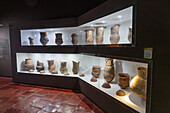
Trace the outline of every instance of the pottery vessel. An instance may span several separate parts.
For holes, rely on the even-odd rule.
[[[92,29],[87,29],[89,30],[85,30],[86,34],[86,44],[88,45],[92,45],[93,43],[93,34],[94,30]]]
[[[90,81],[93,82],[97,82],[97,78],[93,77],[92,77]]]
[[[143,99],[144,100],[146,100],[147,88],[147,68],[143,67],[138,67],[138,74],[131,80],[130,84],[130,88],[132,92],[133,93],[137,96]]]
[[[104,70],[104,74],[103,75],[105,80],[109,83],[113,80],[115,76],[114,72],[114,68],[113,59],[106,59],[105,67]]]
[[[30,46],[33,46],[34,44],[34,39],[31,37],[27,38],[29,39]]]
[[[28,71],[32,69],[34,69],[34,64],[32,63],[32,59],[30,58],[26,59],[25,58],[24,70]]]
[[[60,71],[62,74],[67,75],[68,75],[67,69],[66,64],[67,66],[67,62],[61,62]]]
[[[48,68],[49,72],[51,72],[55,70],[54,60],[47,60],[48,64]]]
[[[94,65],[92,69],[92,73],[93,77],[98,78],[101,72],[101,66],[98,66]]]
[[[37,65],[36,68],[39,73],[41,70],[44,70],[44,66],[43,62],[41,62],[37,61]]]
[[[129,42],[132,43],[132,28],[129,28],[128,37]]]
[[[101,86],[104,88],[111,88],[110,84],[107,82],[106,82]]]
[[[124,89],[128,87],[129,87],[129,78],[130,78],[129,74],[125,73],[119,73],[118,78],[118,84],[120,87],[120,88]]]
[[[71,35],[72,39],[71,41],[73,45],[77,45],[78,41],[77,37],[79,36],[75,33],[74,33]]]
[[[50,72],[52,73],[50,74],[58,74],[58,71],[54,70]]]
[[[86,75],[82,73],[83,74],[78,75],[81,77],[84,77]]]
[[[62,33],[56,33],[55,36],[56,36],[55,41],[56,44],[59,45],[63,44]]]
[[[40,42],[45,46],[48,42],[49,41],[48,36],[48,32],[40,32]]]
[[[122,90],[118,90],[117,92],[116,90],[116,95],[121,96],[125,96],[127,94]]]
[[[110,40],[111,44],[118,44],[119,40],[120,40],[119,31],[120,24],[118,24],[114,25],[112,28],[111,26],[111,31]]]
[[[104,26],[98,26],[100,27],[96,27],[96,44],[99,45],[103,44],[103,40],[104,38],[103,37],[104,33],[104,29],[107,27]]]
[[[72,70],[74,74],[78,74],[79,70],[79,66],[80,62],[78,62],[72,61],[73,65],[73,66]]]

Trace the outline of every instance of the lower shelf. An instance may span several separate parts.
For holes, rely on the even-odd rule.
[[[28,77],[36,77],[36,79],[35,81],[35,78],[33,79],[30,78],[30,81],[31,80],[29,84],[45,85],[47,85],[42,82],[49,82],[48,85],[49,86],[65,88],[80,90],[81,90],[81,88],[80,81],[77,81],[78,79],[81,80],[90,86],[94,87],[95,88],[99,91],[117,100],[117,102],[118,102],[130,108],[134,109],[134,111],[136,111],[140,113],[145,113],[145,102],[141,99],[138,97],[134,95],[130,92],[129,88],[128,88],[124,90],[126,94],[125,96],[117,96],[116,93],[117,90],[120,90],[120,88],[117,84],[113,83],[110,83],[111,87],[112,88],[103,88],[102,86],[103,82],[104,84],[103,79],[100,78],[99,77],[97,82],[90,82],[91,76],[78,77],[80,76],[78,75],[71,75],[73,74],[67,75],[57,74],[45,73],[41,74],[38,72],[30,72],[32,73],[25,71],[21,71],[17,73],[19,74],[18,75],[22,74],[21,75],[20,77],[26,74],[27,76]],[[41,77],[37,77],[35,76],[37,75],[42,77],[42,79],[39,78]],[[22,82],[22,80],[19,81]],[[53,82],[56,81],[55,83]],[[17,78],[19,78],[18,76]],[[39,83],[36,83],[37,82]]]

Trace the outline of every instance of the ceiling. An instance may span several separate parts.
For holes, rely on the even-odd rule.
[[[0,0],[1,7],[0,8],[0,19],[3,18],[10,18],[24,21],[41,20],[53,19],[62,18],[68,18],[80,16],[82,14],[105,2],[106,0]]]

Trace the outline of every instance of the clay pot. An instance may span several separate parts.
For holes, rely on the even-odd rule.
[[[48,68],[49,72],[53,72],[51,71],[55,70],[54,60],[47,60],[48,64]]]
[[[74,74],[78,74],[79,70],[79,66],[80,62],[78,62],[72,61],[73,65],[73,66],[72,70]]]
[[[30,46],[33,46],[34,42],[34,39],[31,37],[27,38],[29,39]]]
[[[86,34],[86,44],[88,45],[92,45],[93,43],[93,34],[94,30],[92,29],[87,29],[89,30],[85,30]]]
[[[105,62],[106,60],[106,64],[104,65],[106,65],[104,69],[104,74],[103,75],[105,80],[109,83],[113,80],[115,76],[114,71],[113,59],[106,59]]]
[[[106,82],[101,86],[104,88],[111,88],[110,84],[107,82]]]
[[[116,90],[116,95],[121,96],[125,96],[127,94],[122,90],[118,90],[117,92]]]
[[[93,82],[97,82],[97,78],[93,77],[92,77],[90,81]]]
[[[112,27],[111,28],[111,33],[110,40],[111,44],[118,44],[119,40],[120,40],[119,31],[120,24],[117,24]]]
[[[67,62],[61,62],[60,71],[62,74],[66,75],[70,74],[67,72],[67,67],[66,66]]]
[[[93,77],[98,78],[101,72],[101,66],[93,66],[92,71],[92,73]]]
[[[118,84],[120,87],[120,88],[124,89],[128,87],[129,87],[129,78],[130,76],[126,73],[119,73],[118,78]]]
[[[99,45],[103,44],[103,41],[104,29],[107,27],[101,26],[97,27],[96,28],[96,44]]]
[[[84,77],[86,75],[82,73],[83,74],[78,75],[81,77]]]
[[[28,71],[32,69],[34,69],[34,64],[32,64],[32,62],[31,58],[27,58],[29,59],[25,59],[24,70]]]
[[[45,46],[48,42],[49,41],[48,36],[48,32],[40,32],[40,42]]]
[[[58,74],[58,71],[54,70],[50,73],[53,74]]]
[[[144,100],[146,100],[147,88],[147,68],[143,67],[138,67],[138,74],[131,80],[130,84],[130,88],[132,92],[133,93]]]
[[[41,62],[37,61],[37,65],[36,68],[39,73],[41,70],[44,70],[44,66],[43,62]]]
[[[129,28],[128,39],[131,44],[132,42],[132,28]]]
[[[78,41],[77,37],[79,36],[75,33],[74,33],[71,35],[72,39],[71,41],[73,45],[77,45]]]
[[[62,34],[63,33],[59,33],[55,34],[56,37],[55,42],[57,45],[61,45],[63,43]]]

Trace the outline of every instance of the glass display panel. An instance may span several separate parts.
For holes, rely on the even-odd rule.
[[[137,62],[124,60],[114,59],[113,59],[106,57],[102,57],[90,55],[80,54],[63,54],[41,53],[18,53],[16,54],[17,62],[17,72],[20,73],[24,73],[33,74],[37,74],[42,76],[45,75],[54,76],[77,77],[88,83],[116,99],[130,107],[141,113],[145,113],[146,105],[146,101],[147,77],[147,73],[148,63]],[[136,89],[140,90],[138,91],[134,90]],[[117,91],[120,90],[122,91]]]
[[[134,7],[130,5],[130,7],[122,9],[122,10],[115,12],[111,14],[92,21],[84,24],[77,27],[72,27],[56,28],[36,29],[30,29],[22,30],[20,31],[21,35],[21,45],[24,46],[49,46],[70,45],[111,45],[124,44],[128,45],[129,44],[134,44],[131,42],[134,42],[133,27],[134,14],[133,11]]]

